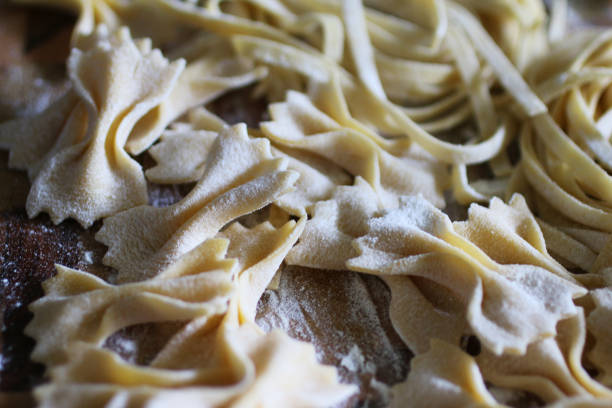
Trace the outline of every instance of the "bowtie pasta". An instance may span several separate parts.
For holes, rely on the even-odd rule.
[[[283,264],[335,271],[348,270],[380,276],[391,290],[390,318],[399,336],[415,355],[407,379],[393,387],[391,406],[507,406],[507,395],[529,395],[536,404],[562,407],[612,405],[612,175],[612,31],[601,29],[567,31],[567,1],[513,0],[252,0],[240,1],[120,0],[23,1],[67,8],[77,15],[67,67],[71,87],[62,98],[38,115],[0,123],[0,147],[10,151],[10,167],[27,171],[31,184],[26,206],[30,218],[46,211],[56,224],[71,217],[87,228],[102,220],[96,239],[108,247],[103,262],[117,271],[115,282],[57,265],[57,275],[44,284],[45,295],[30,306],[35,317],[26,330],[37,342],[32,358],[46,365],[49,381],[34,390],[40,406],[260,406],[333,406],[355,393],[355,387],[340,383],[333,368],[318,363],[312,347],[279,331],[263,332],[255,322],[256,306],[265,289],[279,279]],[[180,322],[180,327],[145,364],[134,364],[104,346],[110,335],[128,326],[154,322]],[[248,86],[270,104],[257,126],[227,123],[203,107],[224,93]],[[187,197],[167,207],[147,206],[147,181],[163,184],[195,183]],[[459,204],[469,206],[466,220],[451,219],[448,214]],[[136,157],[146,151],[156,163],[145,171]]]

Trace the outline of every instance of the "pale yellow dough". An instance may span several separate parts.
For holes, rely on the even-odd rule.
[[[298,177],[298,173],[286,170],[287,161],[273,158],[268,139],[249,139],[244,125],[237,125],[220,132],[210,152],[203,176],[187,197],[172,206],[161,208],[146,206],[136,207],[106,219],[103,225],[95,238],[110,247],[103,261],[119,270],[119,282],[137,281],[157,275],[181,256],[216,234],[227,223],[241,216],[262,208],[290,190]]]
[[[249,239],[236,239],[232,233],[223,234],[232,239],[216,238],[204,242],[154,279],[136,283],[114,286],[84,272],[58,267],[58,275],[45,284],[46,295],[31,306],[36,316],[26,332],[38,341],[33,358],[48,365],[52,383],[36,389],[36,396],[42,406],[76,407],[86,403],[92,406],[106,406],[110,404],[160,406],[177,403],[188,405],[252,407],[264,405],[274,407],[295,406],[324,407],[344,399],[354,391],[353,387],[337,384],[335,369],[317,364],[312,346],[297,341],[278,331],[265,334],[252,322],[256,304],[252,299],[258,299],[293,241],[287,234],[291,224],[264,248],[258,248],[257,254],[247,254],[243,249],[251,249],[249,240],[262,237],[271,238],[275,230],[268,225],[263,224],[253,230]],[[106,338],[121,328],[136,324],[165,321],[186,321],[185,325],[168,342],[147,365],[137,365],[123,360],[116,354],[102,347]],[[225,258],[235,252],[241,255],[237,258]],[[233,232],[249,236],[251,231],[238,231]],[[295,375],[296,366],[300,369],[299,375]]]
[[[72,102],[72,106],[52,107],[31,125],[7,123],[3,132],[10,132],[14,126],[25,130],[12,146],[19,156],[12,161],[27,168],[32,178],[32,184],[26,207],[29,215],[34,216],[43,211],[49,212],[53,221],[58,223],[68,217],[75,218],[86,228],[98,219],[128,208],[147,202],[146,182],[139,164],[123,150],[128,137],[135,124],[170,93],[184,67],[184,61],[170,62],[157,50],[152,50],[150,42],[134,42],[126,28],[111,33],[101,25],[91,36],[82,40],[83,49],[74,48],[68,61],[68,71],[76,98],[67,95],[64,100]],[[54,133],[37,134],[38,124],[49,127]],[[27,163],[34,159],[41,163],[33,167]],[[37,141],[31,146],[28,133]],[[29,119],[16,119],[27,123]]]
[[[485,347],[495,354],[524,354],[529,343],[555,335],[556,322],[578,313],[571,299],[586,294],[585,290],[564,277],[558,277],[550,267],[543,268],[533,264],[522,264],[521,254],[538,251],[511,229],[499,229],[497,234],[514,248],[510,252],[516,256],[510,263],[492,248],[479,244],[479,240],[467,234],[463,236],[464,231],[480,231],[480,235],[487,231],[477,227],[479,219],[469,220],[466,227],[460,224],[458,229],[444,214],[419,196],[404,199],[399,208],[369,221],[369,232],[354,242],[360,256],[346,262],[349,269],[384,275],[401,275],[418,276],[433,281],[449,290],[463,305],[468,323]]]
[[[408,403],[424,407],[501,407],[487,390],[483,379],[473,358],[457,347],[439,340],[432,340],[431,346],[428,352],[417,356],[411,361],[411,370],[406,382],[395,386],[393,390],[394,397],[392,407],[401,407]]]
[[[395,330],[415,355],[408,378],[393,387],[392,406],[439,407],[449,406],[503,407],[503,394],[530,393],[552,408],[612,406],[612,292],[612,31],[566,32],[567,1],[554,0],[549,15],[541,0],[254,0],[242,1],[116,0],[23,1],[65,7],[78,14],[68,66],[71,90],[41,114],[0,124],[0,147],[10,150],[9,167],[26,170],[32,183],[26,207],[30,216],[46,211],[56,223],[72,217],[85,227],[103,219],[96,239],[109,247],[103,262],[117,270],[116,283],[58,265],[58,275],[44,283],[45,296],[30,305],[35,317],[26,332],[38,341],[32,357],[46,365],[50,381],[34,390],[40,406],[216,406],[255,407],[332,406],[343,401],[356,390],[339,382],[334,369],[317,363],[312,347],[275,330],[265,334],[255,325],[256,303],[285,263],[329,270],[351,270],[380,276],[391,290],[390,316]],[[103,345],[122,328],[158,322],[180,322],[182,326],[149,363],[136,366]],[[202,106],[223,93],[252,84],[254,94],[268,100],[267,118],[256,128],[229,124]],[[162,209],[147,205],[146,178],[155,183],[196,183],[187,197]],[[471,204],[465,220],[453,221],[441,210],[449,203]],[[157,164],[145,172],[131,156],[147,151]],[[462,350],[469,338],[479,350]],[[599,370],[596,376],[586,372],[588,363]]]

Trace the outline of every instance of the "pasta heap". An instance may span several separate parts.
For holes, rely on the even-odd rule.
[[[34,390],[41,406],[165,406],[171,403],[208,406],[331,406],[343,401],[356,390],[338,382],[334,369],[317,363],[312,346],[291,339],[281,331],[264,332],[254,323],[257,302],[283,263],[327,270],[349,270],[381,276],[391,290],[390,314],[395,330],[415,355],[407,380],[393,387],[392,406],[505,406],[504,391],[529,394],[534,402],[557,407],[609,406],[612,402],[612,160],[612,31],[592,29],[566,34],[566,2],[554,1],[549,15],[540,0],[412,0],[254,0],[236,1],[120,0],[22,1],[65,7],[78,14],[67,69],[72,87],[62,99],[37,116],[0,123],[0,147],[10,150],[10,167],[26,170],[32,184],[26,204],[29,217],[46,211],[56,223],[71,217],[86,228],[103,219],[96,239],[109,247],[103,262],[117,270],[117,280],[109,283],[91,274],[58,266],[57,275],[44,284],[45,296],[30,306],[35,317],[26,330],[37,342],[32,358],[46,365],[50,381]],[[181,321],[181,328],[146,365],[128,362],[103,345],[112,334],[133,324]],[[268,117],[255,128],[227,124],[203,106],[227,91],[249,85],[269,102]],[[161,209],[147,205],[146,180],[158,183],[197,183],[183,200]],[[442,211],[456,203],[470,205],[466,221],[453,221]],[[131,157],[148,151],[157,164],[146,171]],[[244,216],[260,221],[247,229]]]

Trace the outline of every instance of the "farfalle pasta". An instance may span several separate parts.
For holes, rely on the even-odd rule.
[[[464,285],[444,283],[452,274],[442,259],[431,262],[436,267],[428,269],[426,256],[420,254],[423,250],[413,238],[410,246],[398,244],[398,239],[389,239],[382,234],[399,235],[410,227],[398,225],[410,217],[395,218],[395,222],[382,223],[383,215],[380,224],[371,224],[378,233],[371,235],[372,231],[354,242],[362,253],[360,257],[348,261],[347,265],[359,270],[380,271],[393,292],[390,313],[395,327],[411,349],[423,354],[423,358],[434,350],[427,342],[431,339],[440,339],[459,346],[470,335],[475,335],[484,347],[479,349],[471,367],[480,371],[477,378],[481,376],[495,386],[529,391],[543,400],[561,405],[573,403],[567,397],[577,398],[582,403],[597,406],[608,403],[612,397],[610,390],[591,378],[582,366],[581,359],[586,338],[586,326],[582,307],[558,320],[552,337],[546,335],[533,338],[522,352],[517,353],[509,349],[502,351],[489,348],[481,330],[491,330],[492,326],[471,323],[472,319],[480,319],[473,309],[463,307],[465,296],[458,293],[456,288]],[[523,201],[516,196],[509,207],[493,200],[489,210],[472,205],[468,221],[453,223],[456,233],[475,243],[494,260],[515,268],[525,262],[532,265],[528,280],[556,278],[575,280],[544,251],[536,246],[543,241],[534,218],[527,211]],[[414,220],[424,223],[416,228],[428,229],[463,247],[441,226],[447,224],[433,214],[434,209],[429,204],[429,211],[421,207],[421,215]],[[415,399],[420,391],[412,382],[423,380],[409,377],[407,382],[396,387],[397,403],[401,404]],[[482,216],[492,216],[505,221],[506,232],[482,227]],[[495,236],[497,244],[502,238],[511,240],[512,251],[505,254],[499,253],[500,246],[492,244],[491,236]],[[509,321],[525,323],[534,316],[535,308]],[[503,313],[508,313],[511,309],[524,307],[509,302],[511,296],[506,296]],[[457,391],[471,370],[453,379]],[[481,393],[474,394],[474,388],[468,388],[474,403],[486,400]],[[571,296],[580,296],[587,292],[572,284],[578,291]],[[484,303],[494,301],[492,294],[481,298]],[[498,402],[489,400],[486,406],[497,406]],[[526,303],[529,295],[517,296]],[[414,270],[416,274],[405,276],[407,270]],[[548,282],[541,287],[547,291],[551,286]],[[491,306],[483,306],[489,312],[496,310]],[[499,216],[502,210],[512,215]],[[502,344],[504,340],[496,339],[495,344]],[[554,290],[555,296],[559,296],[562,291]],[[499,324],[506,319],[494,318]],[[539,286],[532,281],[530,287]],[[407,255],[399,253],[400,247]],[[484,224],[489,227],[496,222]],[[543,325],[535,324],[541,329]]]
[[[146,202],[146,184],[140,166],[127,155],[125,149],[133,154],[141,153],[157,140],[168,124],[192,107],[208,102],[227,90],[249,84],[264,72],[239,61],[218,41],[201,50],[206,56],[189,63],[183,70],[184,62],[180,60],[170,65],[157,51],[151,53],[149,42],[139,42],[144,56],[139,56],[136,46],[125,29],[111,35],[102,28],[90,38],[79,38],[79,45],[87,50],[79,55],[77,47],[69,66],[77,97],[72,92],[65,96],[60,105],[51,107],[38,118],[17,120],[3,125],[0,134],[4,135],[11,150],[11,166],[28,170],[33,185],[28,202],[28,211],[32,216],[43,210],[49,211],[56,223],[71,216],[87,227],[98,219]],[[134,74],[143,81],[140,90],[119,85],[117,79],[129,75],[128,66],[141,64],[143,72]],[[94,72],[94,64],[101,64],[93,49],[108,53],[108,69],[89,78],[83,78],[83,72]],[[115,101],[111,105],[115,111],[106,112],[102,101],[91,100],[91,95],[104,95],[105,104],[117,99],[125,103],[124,108]],[[114,123],[114,115],[125,115],[121,123]],[[158,89],[148,89],[149,83],[158,80]],[[89,174],[79,180],[69,181],[71,176]],[[131,104],[133,113],[129,116],[123,110]],[[115,143],[115,149],[106,149],[106,143]],[[72,186],[72,191],[60,186],[61,182]],[[29,134],[15,140],[15,133]],[[84,157],[79,164],[72,164],[77,157]],[[141,99],[128,100],[127,93]],[[222,71],[230,71],[230,75],[218,74]],[[223,51],[206,52],[208,48]]]
[[[549,338],[532,343],[523,355],[504,354],[499,357],[486,350],[469,351],[478,354],[473,361],[478,366],[472,366],[472,370],[477,370],[477,377],[482,377],[493,386],[509,390],[520,390],[530,392],[546,403],[567,401],[568,396],[582,396],[590,402],[602,404],[609,403],[609,398],[601,388],[592,396],[581,383],[578,377],[584,379],[589,377],[576,363],[575,356],[580,354],[585,335],[584,326],[580,326],[581,310],[576,317],[568,320],[559,328],[560,332],[556,338]],[[448,348],[455,349],[454,353],[462,353],[465,358],[469,357],[459,349],[459,345],[464,346],[464,339],[469,339],[471,331],[468,326],[465,316],[453,307],[458,303],[458,299],[449,298],[440,288],[428,282],[403,276],[390,276],[384,278],[392,290],[394,300],[391,305],[391,316],[403,338],[413,349],[424,356],[432,352],[429,341],[445,341]],[[406,382],[396,385],[398,404],[405,403],[410,396],[403,396],[412,381],[420,381],[409,376]],[[470,373],[450,379],[458,387]],[[590,380],[589,388],[593,390],[594,381]]]
[[[482,333],[471,324],[470,320],[475,318],[474,311],[462,308],[463,299],[451,285],[446,286],[432,273],[409,277],[401,274],[407,262],[396,255],[370,254],[371,259],[386,258],[396,266],[387,268],[389,275],[384,278],[392,290],[391,315],[394,325],[406,343],[418,353],[430,353],[428,339],[440,339],[457,346],[473,333],[485,347],[478,350],[475,360],[483,378],[498,387],[527,390],[547,402],[558,402],[569,396],[589,395],[586,399],[597,404],[610,399],[610,391],[592,379],[581,366],[580,359],[586,336],[585,324],[582,309],[577,309],[573,317],[559,321],[554,337],[534,339],[523,352],[517,354],[507,350],[500,355],[486,346],[487,341],[482,338]],[[416,398],[409,393],[411,379],[409,375],[408,382],[397,387],[400,394],[398,403],[407,402],[404,398]],[[463,376],[454,379],[458,386],[469,375],[467,371]],[[531,318],[530,314],[524,313],[521,320]],[[520,262],[521,252],[517,251],[517,261]],[[508,303],[505,307],[509,309],[515,307]],[[526,297],[520,296],[523,302],[527,301]],[[438,261],[438,268],[444,264]],[[359,268],[358,257],[355,263]],[[420,273],[426,268],[419,268]],[[478,396],[476,402],[483,396]],[[488,311],[494,310],[489,306]]]
[[[567,2],[555,0],[548,9],[541,1],[251,0],[246,1],[112,0],[40,1],[31,2],[68,8],[78,15],[67,63],[70,90],[41,114],[0,123],[0,147],[9,150],[9,167],[27,171],[32,184],[26,204],[30,217],[46,211],[55,224],[72,217],[86,228],[101,219],[95,238],[108,248],[102,263],[115,269],[114,281],[58,265],[56,275],[44,284],[45,295],[29,307],[35,316],[26,332],[38,342],[31,358],[46,365],[49,381],[34,390],[40,406],[166,406],[172,404],[212,406],[329,406],[345,401],[356,389],[338,382],[335,370],[319,363],[312,347],[276,330],[265,333],[257,325],[257,304],[288,264],[334,272],[346,270],[380,276],[390,290],[389,316],[402,342],[415,354],[407,378],[393,387],[391,406],[514,406],[516,395],[553,407],[611,405],[610,272],[612,266],[611,48],[612,36],[608,30],[566,31]],[[173,334],[146,362],[127,361],[107,344],[114,335],[135,325],[173,323]],[[210,103],[223,94],[249,85],[252,94],[269,105],[252,126],[216,116]],[[194,185],[185,197],[168,206],[148,206],[147,183]],[[143,170],[149,154],[156,165]]]
[[[46,282],[46,296],[31,307],[36,317],[28,327],[28,334],[40,340],[32,358],[50,365],[60,365],[69,360],[70,347],[73,343],[86,342],[96,346],[102,346],[108,337],[122,328],[141,323],[154,321],[191,320],[197,318],[213,319],[217,315],[223,315],[226,311],[233,287],[232,280],[236,271],[236,262],[221,263],[222,259],[217,259],[218,266],[213,263],[211,270],[206,270],[207,265],[197,265],[203,269],[180,276],[117,286],[111,285],[92,275],[75,270],[59,267],[57,276]],[[200,252],[227,248],[227,243],[206,242],[205,248],[198,248]],[[132,310],[136,313],[126,315],[125,310]]]
[[[253,297],[258,298],[270,275],[266,270],[275,271],[288,248],[274,247],[257,251],[268,255],[261,259],[229,247],[243,245],[235,233],[225,233],[229,238],[209,239],[152,280],[113,286],[87,273],[60,267],[57,276],[46,283],[46,295],[31,307],[36,317],[26,330],[39,341],[32,358],[47,364],[53,383],[37,389],[37,397],[43,406],[79,406],[84,402],[101,407],[110,403],[160,405],[176,402],[214,406],[255,406],[259,405],[284,406],[295,401],[308,406],[325,406],[332,401],[338,401],[353,392],[352,387],[337,385],[334,370],[316,363],[312,346],[296,341],[277,331],[265,334],[251,322],[239,323],[238,307],[240,303],[246,317],[254,315]],[[176,333],[148,364],[142,366],[122,360],[117,354],[101,347],[108,336],[121,328],[140,323],[157,321],[186,321],[185,326]],[[270,389],[278,384],[279,377],[286,377],[281,391],[270,398]],[[254,230],[254,236],[270,235],[270,226]],[[286,232],[281,231],[277,241],[292,244]],[[285,375],[297,366],[301,367],[301,376]],[[233,251],[239,252],[239,259],[225,257]],[[83,323],[75,326],[75,320]]]
[[[169,94],[184,66],[183,60],[171,63],[157,50],[152,50],[150,42],[134,42],[126,28],[110,33],[102,26],[84,41],[85,49],[74,48],[68,62],[68,70],[76,97],[72,106],[65,111],[66,117],[59,116],[55,107],[49,108],[52,112],[40,119],[45,125],[49,123],[58,134],[37,134],[37,126],[8,123],[7,134],[14,126],[26,127],[28,133],[13,141],[12,149],[19,158],[12,161],[22,162],[34,177],[26,206],[30,217],[46,210],[57,223],[71,216],[87,227],[100,218],[124,209],[147,202],[146,182],[139,164],[125,152],[124,147],[128,137],[137,122]],[[24,162],[35,158],[43,164],[34,169]],[[135,78],[126,84],[119,79],[131,74]],[[28,119],[17,119],[27,123]],[[40,140],[41,136],[49,139]]]
[[[162,136],[161,141],[150,149],[150,153],[157,162],[156,166],[146,171],[147,179],[161,184],[174,183],[184,183],[198,181],[205,171],[206,159],[219,130],[228,125],[224,122],[218,123],[209,123],[198,123],[202,118],[198,117],[195,124],[187,124],[185,128],[168,130]],[[336,186],[347,184],[351,178],[340,168],[320,157],[296,149],[284,148],[272,145],[270,150],[274,156],[287,160],[287,169],[301,174],[295,185],[295,191],[289,192],[276,199],[274,203],[291,214],[302,216],[311,210],[312,205],[323,199],[330,197]]]
[[[215,235],[228,222],[265,206],[290,189],[297,178],[297,173],[286,170],[287,164],[283,159],[276,159],[271,155],[269,142],[265,139],[249,139],[244,125],[237,125],[221,132],[209,154],[204,175],[187,197],[172,206],[161,208],[146,206],[136,207],[106,219],[102,228],[96,235],[96,239],[110,246],[103,262],[118,269],[120,281],[127,282],[154,276],[196,246]],[[128,245],[129,242],[137,242],[137,246]]]
[[[460,234],[446,216],[422,198],[411,198],[403,201],[400,207],[370,221],[368,233],[354,241],[360,256],[347,261],[347,266],[352,269],[365,272],[394,275],[406,274],[431,280],[447,289],[464,304],[469,324],[483,344],[495,354],[523,354],[527,346],[534,341],[554,335],[557,321],[578,313],[571,299],[585,294],[585,290],[564,277],[559,277],[547,269],[534,265],[520,263],[520,254],[517,263],[498,262],[476,243]],[[526,244],[515,235],[513,244],[518,248],[512,253],[520,253],[520,247]],[[541,304],[541,299],[555,292],[554,296]]]

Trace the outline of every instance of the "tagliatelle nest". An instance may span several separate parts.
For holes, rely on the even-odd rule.
[[[313,347],[276,330],[266,333],[255,324],[257,302],[285,264],[328,270],[348,270],[380,276],[391,290],[390,317],[396,332],[415,355],[407,378],[392,388],[391,406],[506,406],[502,391],[529,393],[536,401],[556,407],[612,405],[612,186],[612,33],[605,30],[565,31],[565,1],[555,1],[550,15],[540,1],[252,0],[245,1],[113,0],[40,1],[33,2],[66,7],[78,14],[67,65],[70,87],[64,96],[41,113],[0,123],[0,146],[10,151],[9,167],[26,171],[31,182],[26,208],[30,217],[46,211],[56,224],[71,217],[86,228],[102,220],[96,239],[108,247],[103,262],[118,272],[112,283],[88,273],[57,265],[57,275],[44,283],[45,296],[30,305],[34,318],[25,331],[38,342],[31,358],[46,365],[49,381],[33,391],[40,406],[232,406],[241,407],[334,406],[355,393],[355,386],[340,383],[334,369],[317,362]],[[127,361],[103,345],[113,334],[131,325],[178,321],[182,326],[145,365]],[[228,124],[202,106],[224,93],[248,85],[269,101],[267,119],[254,128]],[[175,204],[160,208],[147,205],[147,180],[160,184],[196,183],[188,195]],[[453,222],[443,210],[451,203],[469,205],[467,220]],[[147,151],[157,163],[145,172],[133,156]],[[480,349],[471,355],[464,344],[472,338]]]

